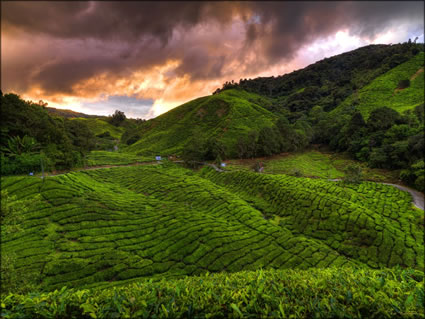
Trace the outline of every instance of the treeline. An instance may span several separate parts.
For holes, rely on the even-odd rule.
[[[18,174],[41,171],[43,165],[44,170],[67,169],[82,164],[84,154],[90,151],[94,146],[93,142],[95,137],[88,127],[83,123],[59,117],[53,117],[48,114],[45,104],[22,100],[17,94],[1,94],[1,173],[5,175],[12,174]]]
[[[322,144],[329,145],[332,150],[340,152],[348,152],[353,158],[367,163],[371,168],[401,169],[400,178],[405,182],[421,190],[424,188],[424,162],[423,157],[424,151],[424,104],[400,114],[391,108],[383,107],[372,111],[366,122],[360,112],[342,114],[333,114],[325,111],[319,106],[313,107],[308,114],[294,121],[288,120],[287,116],[281,116],[272,127],[265,127],[258,131],[254,130],[240,137],[236,145],[238,158],[252,158],[302,150],[312,144]],[[220,162],[228,157],[232,150],[227,149],[217,136],[204,139],[196,136],[187,143],[182,152],[182,157],[187,163],[208,160],[214,160]]]
[[[312,141],[313,129],[310,124],[306,119],[300,119],[291,124],[286,117],[280,117],[275,125],[271,127],[265,127],[258,131],[254,129],[245,135],[241,135],[234,146],[239,158],[252,158],[271,155],[286,152],[302,150]],[[223,159],[229,158],[230,154],[235,154],[235,150],[230,149],[218,138],[214,136],[204,139],[199,136],[194,136],[186,145],[183,149],[182,158],[187,162],[192,162],[208,160],[215,160],[220,163]]]
[[[227,89],[240,88],[247,91],[274,98],[276,102],[268,108],[275,113],[285,109],[298,113],[306,113],[316,105],[321,105],[326,112],[333,109],[354,92],[370,82],[376,77],[405,62],[423,50],[425,45],[409,42],[393,45],[371,45],[319,61],[303,69],[277,77],[261,77],[253,79],[241,79],[237,82],[225,82],[221,88],[216,90],[213,95]]]
[[[372,111],[366,122],[363,117],[358,111],[351,114],[337,114],[333,115],[323,112],[317,112],[313,119],[314,123],[314,143],[321,143],[328,144],[334,151],[347,151],[353,158],[367,163],[371,168],[401,169],[400,178],[406,183],[420,190],[425,189],[424,178],[425,173],[424,166],[424,103],[401,114],[394,110],[386,107],[379,108]]]
[[[109,149],[114,145],[114,139],[108,131],[95,135],[89,126],[83,121],[56,116],[50,113],[46,103],[40,102],[25,101],[15,94],[1,94],[1,171],[2,175],[35,173],[43,170],[47,171],[68,169],[85,165],[85,157],[87,153],[94,149],[100,150]],[[111,125],[130,127],[135,126],[136,120],[128,120],[123,112],[117,111],[112,116],[104,117]]]

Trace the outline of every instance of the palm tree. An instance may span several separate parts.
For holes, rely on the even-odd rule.
[[[23,154],[24,153],[28,153],[30,154],[35,152],[35,151],[39,146],[39,145],[34,138],[26,135],[22,138],[20,136],[16,136],[12,137],[8,140],[8,146],[2,148],[2,151],[8,155],[8,156],[12,157]]]

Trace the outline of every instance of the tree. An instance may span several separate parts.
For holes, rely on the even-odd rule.
[[[209,160],[214,160],[218,157],[223,158],[225,158],[226,151],[225,153],[225,147],[223,143],[215,137],[210,137],[205,143],[203,146],[204,151],[205,149],[204,159]]]
[[[114,114],[113,114],[109,120],[109,123],[115,126],[119,126],[126,118],[124,112],[117,110],[116,110]]]
[[[258,155],[263,156],[268,156],[279,153],[281,148],[281,137],[278,132],[276,128],[269,127],[265,127],[260,130],[258,138]]]
[[[83,153],[90,151],[94,148],[95,144],[95,137],[93,133],[86,124],[80,121],[73,120],[69,120],[65,119],[65,126],[67,134],[73,146],[79,151]]]
[[[386,107],[382,107],[372,111],[367,122],[368,130],[371,132],[381,131],[389,128],[395,124],[399,124],[401,119],[400,114],[396,111],[390,108]]]
[[[237,144],[238,150],[238,154],[240,158],[252,158],[256,156],[257,148],[257,142],[258,134],[256,131],[252,131],[245,135],[239,137]]]
[[[32,137],[26,135],[22,138],[19,136],[14,136],[10,138],[7,142],[7,146],[2,148],[2,151],[6,154],[10,156],[14,156],[21,155],[24,153],[33,153],[38,146],[39,146],[35,139]]]
[[[196,136],[189,140],[188,142],[184,147],[182,151],[182,158],[185,162],[187,164],[190,166],[196,166],[197,162],[202,162],[205,158],[206,151],[205,146],[205,141],[201,138],[197,136]]]

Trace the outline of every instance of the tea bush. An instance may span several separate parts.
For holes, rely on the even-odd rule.
[[[304,271],[296,270],[268,270],[244,271],[231,274],[208,274],[180,279],[145,280],[117,287],[108,287],[78,290],[64,288],[48,293],[35,293],[24,295],[10,294],[1,298],[1,314],[3,318],[200,318],[424,318],[424,301],[423,272],[410,270],[394,269],[375,270],[347,267],[337,268],[333,267],[324,269],[313,268]]]

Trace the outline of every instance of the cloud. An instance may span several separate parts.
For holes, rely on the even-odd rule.
[[[83,111],[90,113],[94,113],[98,112],[97,115],[110,115],[114,113],[115,110],[120,110],[124,112],[127,117],[131,117],[135,118],[148,113],[152,106],[154,102],[152,99],[141,99],[136,97],[126,96],[115,95],[111,96],[108,96],[105,100],[101,100],[93,102],[84,102],[78,107]],[[99,112],[101,109],[101,114]]]
[[[63,101],[78,97],[82,99],[101,100],[101,95],[112,96],[125,95],[154,100],[159,109],[164,110],[178,102],[208,93],[225,81],[279,72],[287,72],[303,65],[300,61],[313,62],[326,54],[337,53],[346,48],[351,49],[352,43],[307,50],[331,39],[337,42],[336,34],[344,31],[342,41],[353,39],[360,45],[381,41],[398,41],[409,34],[423,34],[423,2],[176,2],[135,2],[131,1],[101,2],[18,2],[1,2],[2,10],[2,88],[4,92],[11,91],[57,101]],[[311,53],[311,58],[306,57],[306,51]]]

